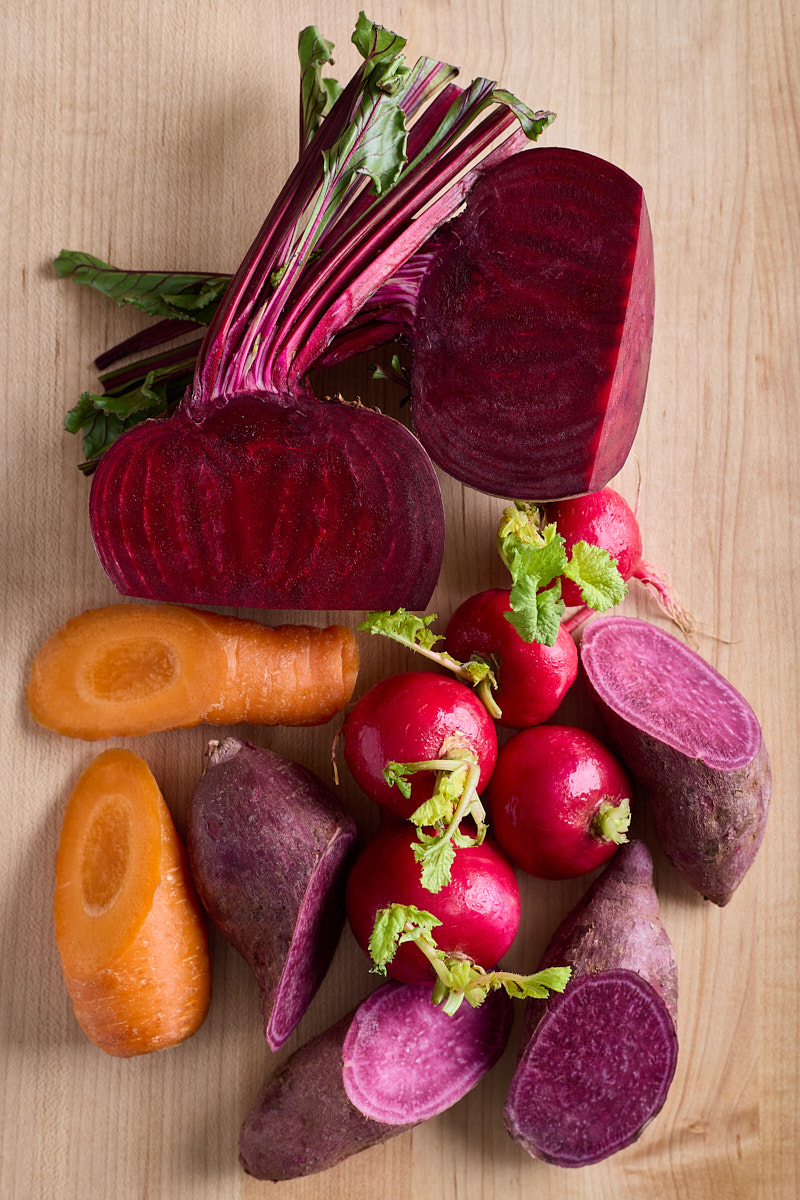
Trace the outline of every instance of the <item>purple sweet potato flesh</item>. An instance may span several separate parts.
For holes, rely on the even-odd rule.
[[[426,1120],[447,1109],[474,1087],[502,1055],[510,1032],[512,1015],[509,1000],[503,992],[492,992],[477,1010],[464,1002],[451,1017],[431,1002],[431,990],[429,985],[383,986],[359,1007],[350,1026],[343,1048],[345,1090],[352,1103],[367,1115],[390,1126]]]
[[[647,791],[657,836],[667,857],[690,885],[720,906],[727,903],[754,860],[765,831],[772,782],[769,758],[758,721],[742,695],[699,655],[662,629],[634,618],[613,617],[593,620],[582,635],[581,659],[590,688],[601,715],[625,762]]]
[[[652,877],[652,860],[644,842],[626,843],[556,930],[538,966],[570,965],[573,975],[563,995],[553,993],[547,1001],[528,1001],[522,1050],[506,1103],[505,1118],[509,1134],[533,1156],[564,1167],[577,1167],[599,1161],[634,1141],[665,1101],[677,1060],[677,967],[672,945],[662,923]]]
[[[342,809],[333,793],[310,771],[270,751],[229,738],[220,746],[213,742],[207,770],[195,789],[188,813],[187,852],[197,892],[213,923],[249,963],[258,982],[263,1029],[270,1048],[277,1051],[294,1029],[320,985],[331,962],[344,923],[344,888],[356,835],[356,824]]]
[[[503,994],[494,992],[478,1010],[464,1004],[452,1018],[431,1004],[431,987],[389,983],[378,989],[353,1012],[295,1052],[267,1085],[244,1123],[240,1137],[240,1161],[246,1172],[262,1180],[285,1180],[325,1170],[353,1154],[402,1133],[447,1108],[467,1093],[498,1060],[507,1042],[511,1024],[511,1005]]]
[[[652,338],[654,302],[653,245],[642,188],[617,167],[593,156],[564,148],[538,148],[515,155],[486,173],[470,192],[465,212],[442,234],[444,249],[431,266],[421,288],[413,340],[412,391],[414,424],[421,441],[436,463],[465,484],[492,494],[543,501],[600,489],[623,465],[635,436],[644,399]]]
[[[581,975],[569,984],[563,995],[555,995],[525,1049],[507,1097],[506,1118],[509,1133],[533,1156],[563,1167],[578,1167],[598,1162],[633,1142],[664,1104],[677,1062],[677,1038],[672,1020],[656,991],[633,971],[613,970],[594,975]]]
[[[123,594],[165,601],[256,608],[359,610],[426,607],[435,586],[442,560],[444,533],[442,501],[434,469],[415,437],[403,425],[373,410],[313,399],[239,396],[198,412],[187,401],[171,418],[147,421],[124,433],[103,456],[93,477],[90,505],[91,530],[100,561],[115,587]]]

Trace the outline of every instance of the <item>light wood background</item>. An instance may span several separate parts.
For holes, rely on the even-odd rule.
[[[697,648],[746,695],[763,723],[777,781],[767,838],[755,866],[725,911],[706,904],[682,884],[657,850],[643,810],[636,826],[654,850],[663,915],[676,949],[681,975],[679,1064],[666,1107],[637,1144],[599,1166],[568,1172],[532,1162],[505,1134],[501,1111],[518,1041],[479,1089],[439,1119],[318,1177],[275,1186],[285,1200],[439,1197],[443,1200],[625,1200],[788,1200],[799,1195],[798,1013],[797,588],[800,575],[798,273],[798,6],[787,0],[394,0],[375,0],[368,13],[409,38],[409,58],[424,52],[497,79],[528,102],[559,113],[545,139],[613,159],[643,184],[652,216],[657,264],[657,316],[649,390],[640,432],[617,486],[633,501],[639,476],[646,555],[667,570],[701,627]],[[250,1200],[269,1189],[243,1176],[235,1158],[239,1126],[266,1075],[298,1044],[339,1016],[371,986],[365,963],[346,930],[329,977],[282,1055],[272,1056],[260,1038],[254,985],[242,960],[214,938],[214,1001],[205,1026],[184,1046],[142,1060],[114,1061],[89,1045],[75,1024],[61,978],[51,925],[54,852],[65,799],[79,772],[103,746],[69,741],[35,727],[23,708],[23,683],[35,650],[59,624],[82,609],[117,600],[91,548],[77,442],[62,431],[63,413],[96,378],[90,361],[100,350],[140,326],[139,315],[56,279],[50,262],[61,247],[85,249],[124,266],[233,270],[293,161],[296,139],[296,33],[312,22],[338,44],[337,76],[345,80],[357,63],[349,39],[358,8],[329,0],[152,0],[5,0],[2,9],[0,164],[2,383],[2,838],[0,1193],[5,1200]],[[432,607],[444,617],[469,593],[504,581],[491,539],[502,504],[442,478],[448,527],[445,565]],[[181,826],[210,730],[198,729],[129,742],[149,761]],[[530,965],[585,884],[522,883],[526,918],[508,961]],[[333,726],[306,732],[245,730],[245,734],[325,772]],[[383,674],[411,666],[398,646],[364,644],[361,691]],[[342,795],[367,831],[376,818],[343,771]],[[356,368],[343,379],[348,392],[395,402]],[[656,608],[634,588],[624,611],[660,621]]]

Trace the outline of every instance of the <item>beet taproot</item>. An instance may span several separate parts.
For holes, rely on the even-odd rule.
[[[389,982],[376,990],[355,1010],[295,1052],[268,1083],[243,1125],[240,1137],[240,1161],[245,1171],[261,1180],[287,1180],[328,1169],[349,1156],[402,1133],[452,1106],[476,1085],[502,1055],[511,1029],[511,1002],[503,992],[492,992],[477,1009],[465,1003],[451,1017],[431,1002],[431,987]]]
[[[636,618],[611,617],[593,620],[584,631],[580,655],[585,674],[600,713],[626,764],[647,791],[657,836],[666,855],[687,882],[708,899],[721,906],[727,904],[755,858],[764,835],[772,786],[771,764],[760,726],[751,706],[729,682],[694,651],[662,629]]]
[[[528,1000],[524,1044],[506,1101],[505,1118],[509,1133],[532,1156],[565,1168],[594,1164],[632,1143],[663,1106],[677,1063],[677,965],[669,938],[661,922],[649,852],[643,842],[630,842],[623,847],[554,934],[539,965],[540,970],[557,963],[572,966],[572,978],[562,994],[553,993],[547,1001]]]
[[[248,962],[258,983],[263,1029],[270,1048],[277,1051],[295,1028],[327,972],[344,922],[344,888],[357,827],[328,787],[304,767],[270,751],[228,737],[222,744],[211,742],[207,769],[194,791],[188,814],[187,853],[198,896],[214,924]]]
[[[485,174],[470,191],[465,212],[453,221],[423,281],[415,315],[411,383],[414,428],[434,462],[464,484],[491,494],[544,501],[600,489],[622,467],[635,437],[644,400],[652,338],[654,307],[653,245],[643,188],[615,165],[574,149],[543,147],[512,156]]]

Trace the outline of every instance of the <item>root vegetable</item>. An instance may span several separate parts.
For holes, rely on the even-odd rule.
[[[580,658],[601,715],[631,772],[646,788],[658,839],[672,863],[690,885],[718,905],[726,905],[755,858],[764,834],[772,785],[770,761],[757,717],[741,694],[695,652],[660,628],[633,618],[614,617],[593,620],[584,631]]]
[[[207,770],[195,789],[189,810],[187,844],[190,865],[200,899],[214,924],[251,966],[258,986],[263,1029],[270,1048],[276,1051],[292,1032],[317,990],[331,962],[344,921],[344,886],[356,832],[355,823],[342,809],[333,793],[310,771],[270,751],[228,737],[222,745],[211,743]]]
[[[385,678],[366,692],[349,713],[344,725],[343,749],[346,762],[356,781],[371,799],[399,817],[408,818],[433,792],[436,781],[436,768],[413,772],[407,796],[385,777],[384,771],[389,764],[413,764],[442,759],[454,743],[474,756],[480,769],[477,790],[482,790],[488,782],[496,760],[497,738],[494,725],[484,706],[470,688],[456,680],[430,672],[403,672]]]
[[[259,1179],[286,1180],[326,1170],[351,1155],[399,1134],[447,1109],[469,1092],[501,1057],[511,1028],[510,1000],[496,991],[477,1009],[465,1004],[450,1017],[430,1002],[430,987],[387,983],[372,993],[356,1010],[294,1053],[267,1086],[245,1121],[240,1136],[240,1161],[245,1171]]]
[[[370,957],[370,942],[378,912],[396,904],[431,913],[441,924],[436,930],[436,944],[446,953],[460,955],[489,969],[506,954],[516,934],[521,914],[520,892],[512,867],[504,856],[490,840],[456,853],[452,865],[450,882],[434,894],[423,886],[412,846],[413,833],[406,824],[392,823],[383,826],[364,847],[355,863],[347,883],[346,906],[351,928],[358,944]],[[433,984],[435,977],[431,964],[416,945],[409,942],[400,945],[387,968],[389,975],[403,982]]]
[[[692,632],[693,620],[680,601],[666,576],[653,564],[643,559],[642,537],[636,514],[621,495],[609,486],[600,490],[545,506],[543,519],[554,522],[570,556],[576,543],[583,541],[603,548],[615,561],[623,580],[636,579],[655,597],[662,610],[686,633]],[[568,629],[573,630],[592,613],[585,604],[578,588],[569,578],[562,581],[562,598],[566,606],[582,606],[565,623]]]
[[[499,845],[515,866],[542,879],[565,879],[585,874],[607,862],[627,839],[634,782],[621,762],[595,737],[581,729],[557,725],[542,725],[516,733],[501,749],[487,795],[492,832]]]
[[[184,851],[156,782],[144,761],[128,749],[110,749],[98,756],[82,774],[66,806],[57,852],[54,909],[55,931],[64,977],[77,1020],[89,1040],[109,1054],[120,1057],[139,1055],[178,1044],[196,1031],[204,1020],[210,1000],[210,970],[206,931],[188,871]]]
[[[89,513],[95,547],[108,577],[123,594],[176,602],[254,607],[330,609],[422,608],[428,603],[441,566],[444,530],[442,500],[433,465],[417,438],[399,423],[360,403],[316,399],[307,378],[370,300],[460,207],[477,176],[540,134],[553,116],[532,111],[487,79],[463,90],[450,83],[455,69],[424,57],[409,69],[403,60],[404,39],[360,15],[352,39],[364,61],[329,109],[316,111],[304,132],[301,155],[210,322],[185,399],[169,419],[146,420],[126,429],[102,455],[93,477]],[[301,52],[320,38],[313,26],[301,34]],[[106,412],[117,398],[127,420],[131,403],[113,395],[102,402]]]
[[[352,632],[343,626],[318,627],[289,625],[270,628],[248,620],[174,606],[150,606],[131,604],[91,610],[71,619],[46,642],[34,660],[26,696],[29,711],[39,724],[65,735],[91,740],[117,736],[132,736],[204,723],[313,725],[325,722],[344,707],[354,690],[358,668],[357,646]]]
[[[527,728],[545,721],[554,714],[576,677],[578,666],[578,655],[573,641],[566,629],[560,626],[553,645],[524,641],[517,630],[505,617],[511,611],[509,589],[492,589],[467,598],[452,614],[445,631],[446,651],[458,659],[481,658],[490,663],[498,684],[492,699],[500,712],[499,723],[513,728]]]
[[[671,944],[662,924],[652,878],[652,861],[644,843],[632,842],[624,846],[555,933],[539,965],[543,969],[556,962],[570,964],[574,975],[564,991],[546,1001],[528,1000],[524,1046],[506,1101],[505,1118],[509,1132],[532,1156],[563,1167],[577,1167],[596,1163],[632,1143],[664,1104],[677,1062],[677,969]]]
[[[642,188],[621,170],[593,156],[570,149],[545,146],[502,162],[473,186],[464,213],[452,223],[422,285],[416,316],[411,382],[414,423],[423,444],[435,462],[466,485],[496,495],[543,501],[601,488],[623,465],[635,436],[644,399],[652,337],[654,296],[652,236]]]

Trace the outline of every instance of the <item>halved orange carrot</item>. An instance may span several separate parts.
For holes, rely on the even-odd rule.
[[[141,757],[126,749],[110,749],[98,756],[80,776],[66,807],[56,860],[55,931],[64,977],[77,1020],[89,1040],[112,1056],[129,1057],[175,1045],[193,1034],[204,1020],[210,1000],[210,968],[206,930],[188,870],[185,854],[156,781]]]
[[[25,700],[32,715],[39,724],[68,736],[94,740],[188,727],[204,722],[306,725],[324,723],[345,706],[354,691],[359,659],[353,632],[345,627],[282,626],[271,628],[252,621],[170,605],[123,604],[88,611],[70,620],[45,643],[33,663]]]

